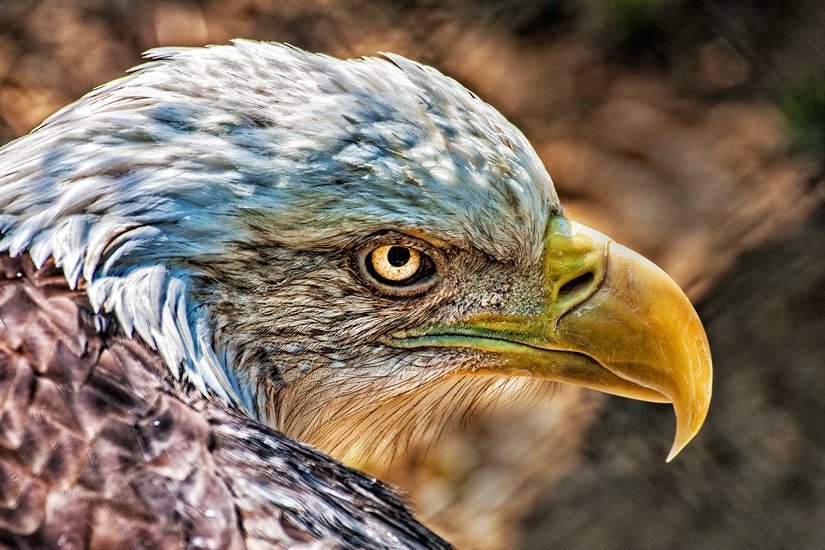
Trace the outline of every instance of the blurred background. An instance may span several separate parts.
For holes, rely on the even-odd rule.
[[[372,463],[361,466],[403,488],[424,522],[462,548],[825,548],[825,190],[822,167],[825,148],[825,3],[815,0],[533,0],[382,0],[0,0],[0,144],[26,133],[55,110],[141,62],[141,52],[159,45],[204,45],[240,37],[281,41],[344,58],[393,51],[432,65],[472,88],[524,131],[544,161],[571,215],[654,259],[684,287],[705,321],[715,360],[714,400],[704,430],[672,464],[663,463],[676,426],[669,407],[618,399],[567,386],[528,404],[516,398],[471,420],[464,430],[437,443],[427,442],[393,465]]]

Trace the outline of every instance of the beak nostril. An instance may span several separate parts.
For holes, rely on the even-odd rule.
[[[560,296],[570,296],[588,288],[594,280],[595,276],[592,272],[586,272],[566,282],[559,288],[558,295]]]

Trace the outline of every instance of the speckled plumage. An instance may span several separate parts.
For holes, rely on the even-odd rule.
[[[427,433],[459,420],[485,392],[500,392],[503,382],[495,377],[447,376],[482,363],[482,353],[470,350],[402,349],[385,345],[383,335],[429,320],[442,322],[479,312],[533,307],[519,297],[540,290],[545,227],[550,216],[561,211],[551,180],[525,137],[492,108],[450,78],[398,56],[342,61],[277,44],[236,41],[234,45],[195,49],[161,49],[150,52],[151,61],[55,114],[29,135],[0,149],[0,252],[34,261],[23,277],[4,280],[6,291],[22,297],[52,263],[64,273],[72,309],[65,314],[82,318],[80,335],[95,346],[73,350],[87,372],[117,379],[119,397],[148,400],[135,409],[104,399],[94,411],[103,426],[118,421],[120,428],[101,433],[83,425],[72,443],[81,457],[95,457],[95,444],[108,446],[102,456],[122,458],[101,464],[91,501],[105,501],[104,512],[90,512],[90,500],[68,487],[81,483],[76,472],[60,481],[37,465],[47,454],[28,456],[13,442],[3,449],[2,467],[17,467],[40,493],[25,529],[9,518],[4,527],[15,544],[36,546],[52,532],[50,498],[72,498],[87,512],[84,544],[100,529],[131,539],[131,531],[118,528],[116,495],[130,475],[150,478],[129,482],[128,495],[146,506],[142,519],[168,526],[151,534],[191,543],[185,498],[224,500],[228,491],[236,508],[220,511],[219,548],[239,540],[254,548],[258,537],[275,546],[308,538],[334,546],[437,546],[443,543],[414,522],[389,491],[276,433],[253,419],[341,456],[393,452]],[[426,234],[443,269],[435,291],[407,301],[371,293],[352,271],[351,253],[364,242]],[[7,376],[26,375],[64,396],[85,391],[83,384],[35,375],[29,348],[10,337],[2,345],[18,358],[4,366]],[[180,417],[182,458],[141,430],[165,412]],[[4,410],[9,418],[37,413],[30,395],[22,408],[7,399]],[[138,353],[127,366],[103,362],[102,355]],[[6,500],[8,514],[16,513],[23,492]],[[176,510],[174,519],[157,516],[164,502]],[[196,474],[222,478],[218,486],[190,476]],[[104,481],[117,472],[129,474],[117,485]],[[194,463],[207,464],[205,473],[191,470]],[[144,484],[160,478],[158,492]],[[52,340],[73,336],[53,331]],[[318,500],[304,502],[302,490]]]
[[[61,272],[49,262],[38,270],[25,253],[19,258],[0,257],[0,397],[4,406],[0,422],[0,546],[7,548],[286,548],[357,548],[372,547],[447,548],[446,544],[416,522],[396,496],[383,483],[342,466],[316,451],[266,427],[170,375],[160,356],[140,340],[128,338],[115,326],[99,334],[86,294],[69,288]]]
[[[313,252],[340,250],[373,233],[389,229],[424,230],[459,247],[476,250],[508,263],[537,261],[548,214],[560,208],[547,172],[525,138],[495,110],[439,72],[397,56],[343,61],[276,44],[236,41],[235,45],[198,49],[158,49],[148,55],[155,60],[134,70],[132,75],[101,87],[49,119],[34,132],[0,151],[0,249],[16,254],[28,250],[38,265],[52,256],[73,285],[82,277],[95,308],[113,312],[128,334],[133,330],[160,351],[174,373],[182,364],[193,383],[240,405],[253,415],[260,415],[258,383],[231,367],[236,348],[214,341],[212,315],[191,298],[198,288],[199,265],[248,261],[248,249],[264,246]]]

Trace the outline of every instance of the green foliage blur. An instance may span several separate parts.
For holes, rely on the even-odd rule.
[[[825,161],[825,70],[811,73],[788,86],[779,103],[795,145],[804,152],[815,156],[821,161]]]

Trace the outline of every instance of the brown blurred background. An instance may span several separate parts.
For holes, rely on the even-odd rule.
[[[423,520],[461,548],[825,548],[825,215],[822,164],[825,152],[825,4],[816,0],[581,0],[332,1],[321,0],[0,0],[0,144],[26,132],[55,110],[141,61],[140,52],[159,45],[203,45],[241,37],[289,42],[306,49],[350,58],[389,50],[429,63],[464,83],[495,106],[524,131],[542,157],[572,215],[630,245],[660,264],[688,291],[706,324],[716,363],[714,401],[704,431],[672,464],[664,464],[675,422],[667,407],[629,401],[568,387],[527,404],[517,396],[471,421],[462,433],[415,450],[399,464],[365,464],[370,471],[405,488]]]

